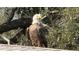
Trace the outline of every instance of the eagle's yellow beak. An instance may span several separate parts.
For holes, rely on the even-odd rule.
[[[41,20],[45,18],[46,16],[41,15],[43,14],[36,14],[33,16],[33,20],[38,19],[36,20]]]
[[[43,16],[42,15],[41,19],[44,19],[46,16],[47,15]]]
[[[46,16],[47,15],[43,16],[40,14],[38,17],[39,20],[43,20]]]

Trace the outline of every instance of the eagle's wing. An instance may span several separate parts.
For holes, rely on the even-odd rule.
[[[39,34],[37,35],[41,38],[42,44],[43,42],[46,48],[47,46],[47,41],[45,35],[45,28],[40,28],[38,31]]]

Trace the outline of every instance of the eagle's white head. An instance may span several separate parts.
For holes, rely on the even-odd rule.
[[[42,14],[36,14],[33,16],[33,20],[32,24],[37,23],[41,23],[42,18]]]

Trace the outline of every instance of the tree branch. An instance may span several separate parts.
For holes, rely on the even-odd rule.
[[[32,19],[30,18],[19,18],[21,19],[17,19],[6,23],[4,23],[1,25],[0,26],[0,34],[14,29],[18,29],[19,27],[22,28],[26,28],[30,26],[32,21]]]

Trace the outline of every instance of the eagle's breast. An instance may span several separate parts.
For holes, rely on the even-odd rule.
[[[40,33],[40,31],[43,27],[43,25],[41,24],[32,24],[29,28],[29,35],[32,42],[32,45],[37,46],[43,46],[42,42],[43,44],[43,41],[41,40],[45,40],[40,36],[42,36],[44,35]]]

